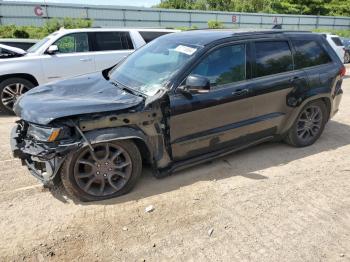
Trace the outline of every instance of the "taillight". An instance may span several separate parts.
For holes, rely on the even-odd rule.
[[[339,73],[341,77],[345,76],[346,72],[346,70],[345,66],[342,66]]]

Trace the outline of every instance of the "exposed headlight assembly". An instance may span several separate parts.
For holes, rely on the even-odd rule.
[[[27,131],[27,136],[34,138],[36,140],[46,142],[52,142],[57,140],[62,137],[60,134],[64,135],[62,134],[66,133],[61,131],[64,129],[60,128],[44,127],[31,124],[30,124]]]

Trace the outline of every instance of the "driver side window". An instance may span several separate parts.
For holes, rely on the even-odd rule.
[[[246,79],[246,45],[244,44],[235,45],[227,46],[217,49],[204,58],[196,67],[191,74],[199,75],[208,78],[212,87],[219,86],[235,82],[241,81]]]
[[[84,52],[88,52],[89,50],[89,46],[88,37],[87,33],[73,33],[75,34],[70,34],[62,37],[54,43],[58,47],[59,53],[69,53]]]

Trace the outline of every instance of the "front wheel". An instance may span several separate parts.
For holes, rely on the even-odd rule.
[[[94,152],[87,146],[69,154],[63,165],[61,173],[62,183],[68,194],[72,195],[82,201],[94,201],[112,198],[128,193],[136,183],[142,171],[142,159],[139,151],[137,147],[132,141],[119,141],[105,142],[93,144]]]
[[[21,78],[10,78],[5,80],[0,83],[0,95],[1,99],[0,104],[0,112],[12,113],[13,115],[13,107],[15,103],[19,96],[20,96],[35,86],[33,83],[25,79]]]
[[[289,144],[298,147],[303,147],[311,145],[320,137],[324,129],[327,119],[327,109],[325,105],[322,101],[315,101],[306,105],[301,111],[290,130],[289,130],[285,140]]]

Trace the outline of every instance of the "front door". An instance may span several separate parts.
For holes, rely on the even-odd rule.
[[[59,39],[53,44],[58,46],[58,52],[51,55],[47,54],[43,57],[42,61],[46,79],[47,82],[84,74],[91,73],[95,71],[94,58],[90,51],[89,47],[88,34],[86,33],[74,33],[63,36]]]
[[[251,101],[250,83],[247,79],[247,54],[247,43],[233,44],[219,47],[213,50],[195,66],[190,75],[200,75],[208,78],[211,84],[210,91],[206,93],[194,94],[189,98],[180,93],[176,93],[170,97],[171,114],[170,119],[170,131],[172,154],[174,160],[179,160],[196,156],[222,148],[232,146],[250,133],[250,123],[253,113],[253,109]]]

